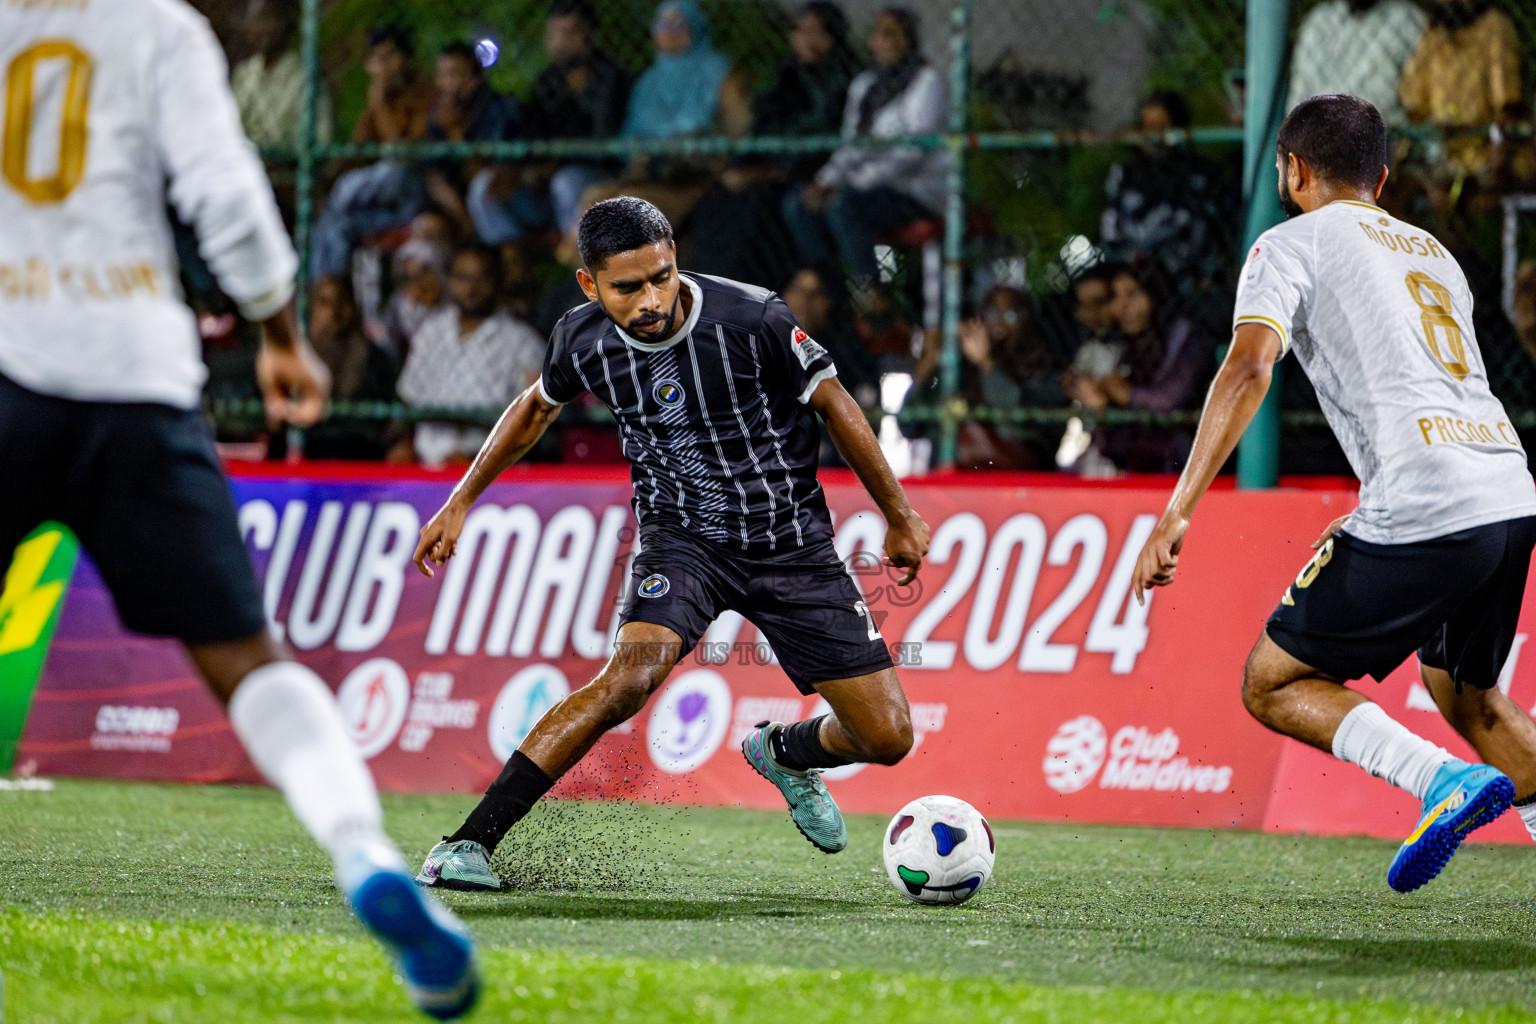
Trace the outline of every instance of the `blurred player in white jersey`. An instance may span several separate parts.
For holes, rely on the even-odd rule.
[[[460,924],[416,888],[384,833],[375,786],[324,683],[268,634],[254,574],[237,529],[235,509],[198,406],[205,374],[192,315],[180,299],[166,199],[192,227],[221,287],[265,333],[257,368],[270,417],[304,426],[320,417],[329,385],[326,372],[298,330],[292,304],[296,261],[256,154],[241,131],[221,52],[207,23],[181,0],[30,0],[0,4],[0,359],[0,550],[6,559],[26,533],[47,518],[72,527],[103,573],[126,626],[179,639],[228,711],[232,725],[256,764],[335,861],[337,879],[363,921],[398,957],[411,995],[423,1010],[446,1019],[473,1003],[477,986],[472,945]]]
[[[1493,396],[1471,326],[1472,297],[1460,267],[1434,236],[1390,216],[1374,203],[1387,176],[1386,130],[1378,110],[1352,95],[1311,98],[1291,111],[1279,133],[1278,158],[1282,204],[1293,218],[1259,237],[1240,276],[1232,347],[1210,391],[1190,461],[1136,568],[1135,593],[1171,583],[1195,506],[1231,452],[1267,392],[1273,363],[1293,349],[1316,390],[1325,415],[1361,482],[1358,509],[1332,524],[1313,546],[1317,552],[1286,591],[1248,659],[1243,682],[1244,705],[1264,725],[1357,764],[1422,800],[1423,816],[1388,868],[1388,883],[1408,892],[1435,878],[1468,832],[1497,818],[1513,801],[1536,837],[1536,724],[1496,686],[1515,634],[1536,533],[1536,491],[1521,444],[1501,403]],[[1410,732],[1364,695],[1340,684],[1369,675],[1381,680],[1416,650],[1424,683],[1444,715],[1487,764],[1469,764]]]

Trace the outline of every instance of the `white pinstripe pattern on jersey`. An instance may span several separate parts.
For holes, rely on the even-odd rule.
[[[750,515],[745,488],[732,470],[730,462],[726,457],[708,410],[704,397],[704,388],[697,354],[694,349],[693,337],[690,332],[684,344],[687,349],[692,365],[694,381],[698,389],[697,398],[703,420],[707,426],[722,470],[735,486],[739,495],[742,518],[739,523],[743,550],[748,548],[749,540],[746,528],[746,521]]]
[[[686,421],[679,420],[677,424],[667,424],[673,428],[668,441],[663,443],[651,432],[657,456],[663,461],[664,468],[678,489],[678,509],[683,510],[683,474],[696,480],[699,513],[722,517],[729,515],[728,501],[710,476],[708,469],[695,450],[697,442],[686,428]],[[681,376],[673,349],[648,352],[648,371],[653,378],[657,376],[653,365],[658,355],[670,357],[671,375],[664,379],[679,380]],[[718,523],[701,516],[699,522],[700,529],[713,539],[722,542],[731,540],[730,532]],[[626,345],[632,377],[643,418],[644,396],[633,351]],[[666,455],[667,450],[671,453],[682,473],[674,471]],[[686,513],[682,513],[684,524],[688,525]]]
[[[622,420],[618,420],[621,436],[621,452],[634,464],[638,464],[629,453],[631,430]],[[659,499],[659,484],[647,465],[646,471],[650,478],[652,498],[646,505],[655,510]],[[594,389],[580,366],[576,356],[572,354],[572,365],[587,391],[595,393]],[[611,379],[607,379],[606,360],[603,360],[605,377],[611,397],[617,408],[617,398]],[[636,451],[641,449],[636,440]],[[636,494],[638,499],[639,495],[638,488]]]
[[[653,396],[656,387],[663,381],[674,381],[681,389],[682,377],[674,347],[649,353],[648,366],[652,380],[652,390]],[[663,406],[658,418],[665,425],[675,427],[684,424],[687,412],[685,399],[670,407]]]
[[[749,335],[749,344],[753,362],[755,386],[763,412],[766,428],[773,439],[772,443],[778,462],[786,472],[786,486],[791,507],[791,521],[794,527],[797,546],[804,546],[803,532],[800,523],[800,502],[794,498],[794,476],[783,454],[781,435],[773,426],[768,398],[763,390],[761,376],[761,361],[758,355],[755,335]]]
[[[754,440],[749,434],[744,415],[741,410],[735,386],[722,324],[716,324],[716,334],[725,378],[733,412],[737,421],[753,467],[760,479],[761,485],[768,499],[768,537],[770,550],[776,547],[776,530],[777,502],[757,456]]]

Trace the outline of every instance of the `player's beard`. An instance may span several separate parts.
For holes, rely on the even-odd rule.
[[[676,316],[681,298],[680,288],[671,309],[665,314],[650,314],[632,319],[625,326],[625,330],[632,335],[651,336],[660,339],[670,338],[675,332]],[[659,323],[664,325],[662,330],[653,335],[643,329]]]
[[[1289,189],[1288,180],[1281,178],[1279,185],[1279,200],[1282,208],[1288,217],[1294,217],[1301,216],[1305,211],[1294,199]]]

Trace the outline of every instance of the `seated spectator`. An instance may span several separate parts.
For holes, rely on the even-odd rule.
[[[1120,371],[1125,349],[1123,341],[1116,337],[1112,284],[1120,268],[1115,264],[1098,263],[1080,272],[1072,283],[1074,330],[1073,343],[1068,352],[1069,364],[1062,376],[1061,383],[1065,396],[1095,412],[1100,411],[1108,405],[1100,382]]]
[[[819,270],[805,266],[796,272],[782,289],[781,297],[804,330],[829,352],[838,370],[838,378],[864,409],[872,409],[878,404],[879,360],[865,351],[859,338],[848,326],[848,317],[839,314],[842,304]]]
[[[880,338],[903,333],[891,318],[876,317],[874,310],[891,308],[887,296],[876,297],[878,269],[874,251],[877,235],[913,221],[938,216],[944,201],[947,172],[947,153],[905,145],[878,149],[845,144],[817,172],[814,183],[786,197],[783,214],[805,261],[824,267],[832,262],[825,236],[829,234],[854,285],[856,301],[864,313],[863,333]],[[904,7],[887,7],[877,16],[868,41],[877,66],[858,75],[850,85],[841,134],[850,141],[860,137],[883,139],[944,131],[947,121],[946,87],[942,75],[922,58],[916,14]]]
[[[1327,0],[1308,13],[1298,33],[1292,56],[1287,111],[1312,96],[1345,93],[1365,98],[1380,111],[1388,125],[1401,125],[1408,119],[1397,94],[1404,66],[1418,47],[1427,20],[1422,9],[1407,0]]]
[[[1475,130],[1497,122],[1519,120],[1523,116],[1519,42],[1514,22],[1488,0],[1444,0],[1429,4],[1429,24],[1416,51],[1405,67],[1398,94],[1410,120],[1448,129],[1443,158],[1460,174],[1476,177],[1488,170],[1490,143],[1485,134]]]
[[[534,83],[526,117],[527,135],[534,139],[613,138],[621,133],[630,86],[629,75],[606,53],[595,45],[598,17],[589,0],[553,0],[546,17],[544,43],[549,62]],[[497,166],[481,172],[471,184],[468,204],[481,240],[494,245],[522,240],[528,233],[551,226],[562,232],[573,230],[578,218],[582,193],[590,186],[615,178],[617,169],[611,162],[587,160],[568,163],[547,162]]]
[[[461,41],[448,43],[438,54],[435,67],[436,98],[428,117],[426,139],[441,142],[500,142],[522,137],[521,117],[514,99],[491,90],[485,79],[484,70],[473,47]],[[434,160],[427,166],[424,176],[428,199],[466,235],[474,233],[476,227],[465,201],[466,186],[486,162],[473,158],[466,160]]]
[[[461,248],[452,261],[448,279],[449,305],[427,317],[411,340],[409,355],[396,388],[402,401],[413,407],[494,414],[532,383],[542,370],[545,342],[529,327],[500,308],[496,287],[502,276],[496,249],[477,244]],[[390,454],[393,461],[417,460],[429,466],[460,465],[472,458],[489,434],[487,426],[471,422],[424,421]]]
[[[312,277],[339,276],[348,273],[353,249],[363,238],[408,224],[427,205],[426,187],[418,173],[398,160],[385,160],[340,175],[314,227]],[[355,143],[389,143],[423,140],[435,95],[431,85],[419,79],[412,64],[414,49],[409,37],[399,28],[387,26],[371,30],[366,68],[370,79],[368,104],[352,135]]]
[[[366,338],[351,287],[344,278],[328,277],[312,283],[310,290],[309,337],[315,350],[330,371],[332,380],[331,399],[339,402],[394,401],[394,365],[386,353]],[[305,456],[316,459],[381,459],[385,452],[384,436],[389,422],[381,417],[340,417],[332,415],[305,433]]]
[[[995,286],[984,296],[976,317],[961,322],[959,332],[963,393],[971,407],[1004,410],[1026,407],[1059,407],[1066,402],[1048,347],[1036,332],[1027,294],[1012,286]],[[957,464],[963,468],[1033,469],[1047,463],[1049,443],[1047,435],[1008,423],[986,424],[968,420],[962,427],[958,441]]]
[[[1101,246],[1107,259],[1118,262],[1148,257],[1156,261],[1187,297],[1228,273],[1229,252],[1220,244],[1237,225],[1236,209],[1216,167],[1194,152],[1188,133],[1192,123],[1185,100],[1175,92],[1158,92],[1149,97],[1141,109],[1140,131],[1147,134],[1131,159],[1115,164],[1105,183],[1106,205],[1100,220]]]
[[[446,247],[420,238],[412,238],[394,252],[392,267],[393,291],[388,301],[384,318],[386,333],[385,347],[397,366],[403,366],[408,354],[410,339],[429,316],[440,308],[444,300],[444,284],[448,260]]]
[[[231,84],[246,135],[257,147],[283,147],[298,149],[303,112],[304,66],[299,52],[291,48],[299,12],[293,0],[251,0],[245,13],[244,36],[253,53],[233,69]],[[322,81],[316,109],[315,138],[321,144],[330,143],[333,129],[331,101]]]
[[[702,272],[776,288],[802,265],[794,241],[784,226],[782,210],[787,191],[799,188],[812,177],[824,159],[815,153],[780,157],[740,156],[721,175],[719,182],[696,206],[687,241],[689,265]],[[848,39],[848,24],[840,8],[826,0],[813,0],[800,10],[789,38],[790,51],[771,86],[754,103],[753,128],[758,135],[828,134],[838,131],[850,81],[859,68]]]

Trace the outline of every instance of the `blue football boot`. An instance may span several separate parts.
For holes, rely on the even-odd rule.
[[[1451,760],[1441,767],[1434,777],[1423,801],[1423,814],[1412,834],[1407,838],[1393,859],[1387,878],[1389,885],[1398,892],[1411,892],[1433,880],[1443,869],[1466,836],[1475,829],[1493,821],[1509,808],[1514,798],[1514,786],[1507,776],[1490,766]]]

